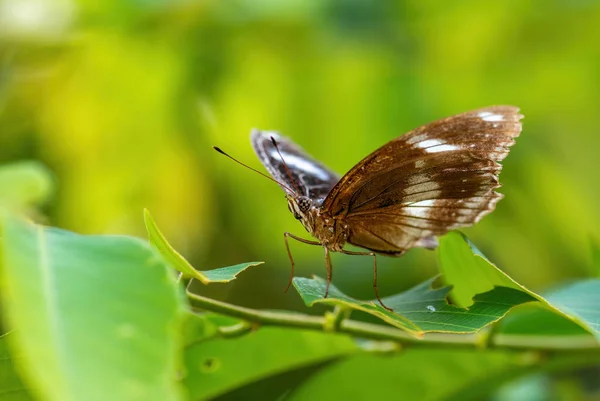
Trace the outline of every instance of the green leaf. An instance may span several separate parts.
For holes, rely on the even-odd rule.
[[[263,262],[248,262],[232,266],[226,267],[205,271],[200,272],[207,278],[209,283],[223,283],[228,282],[236,278],[238,274],[242,272],[248,268],[248,267],[255,266],[265,263]]]
[[[48,169],[38,162],[26,161],[0,166],[0,205],[12,209],[20,209],[38,205],[44,202],[51,196],[53,189],[53,181],[52,176]]]
[[[156,248],[170,265],[181,273],[184,278],[195,278],[207,285],[208,282],[206,276],[194,269],[189,262],[174,249],[171,246],[158,228],[150,213],[147,209],[144,209],[144,219],[149,238],[150,244]]]
[[[32,401],[33,399],[25,385],[15,370],[14,359],[9,351],[7,343],[8,337],[12,335],[9,333],[0,336],[0,399],[3,401]]]
[[[179,352],[182,346],[183,294],[163,259],[145,242],[134,238],[109,236],[83,236],[61,230],[38,226],[10,217],[3,222],[1,281],[3,290],[2,299],[7,325],[14,331],[10,349],[19,355],[19,370],[35,392],[44,395],[46,400],[66,401],[125,400],[137,399],[152,400],[179,400],[180,394],[176,379]]]
[[[358,347],[350,337],[342,335],[272,327],[265,327],[241,337],[230,339],[214,339],[200,342],[186,349],[185,356],[185,363],[187,375],[184,380],[192,400],[212,398],[261,379],[302,367],[314,365],[359,351]]]
[[[326,287],[325,280],[319,279],[294,278],[294,285],[308,307],[318,303],[341,306],[365,312],[375,316],[390,324],[417,335],[429,332],[465,333],[474,332],[502,318],[511,308],[527,302],[536,301],[563,319],[568,319],[593,334],[600,339],[600,279],[594,279],[564,287],[558,292],[551,293],[546,298],[529,290],[515,281],[486,259],[465,236],[457,232],[452,232],[442,238],[438,254],[444,282],[452,287],[431,289],[435,277],[403,293],[383,299],[384,303],[395,311],[391,312],[381,307],[376,300],[365,301],[357,300],[342,293],[335,286],[331,286],[328,298],[323,298]],[[446,298],[452,299],[452,305],[448,304]]]
[[[249,267],[259,265],[265,262],[249,262],[227,267],[205,271],[199,271],[193,268],[189,262],[170,245],[158,228],[149,211],[145,208],[144,213],[144,219],[150,242],[162,255],[171,265],[175,269],[181,273],[183,278],[193,278],[198,280],[204,284],[208,284],[212,282],[218,282],[223,283],[231,281],[237,277],[237,275]]]
[[[500,319],[514,306],[535,300],[530,296],[520,291],[504,287],[497,287],[485,293],[475,296],[473,305],[465,310],[446,303],[446,297],[451,288],[431,289],[436,277],[428,280],[403,293],[382,299],[384,303],[395,311],[393,313],[380,306],[376,300],[364,301],[357,300],[344,294],[334,286],[330,286],[328,298],[323,298],[326,286],[325,280],[318,278],[311,279],[303,278],[295,278],[293,283],[308,307],[318,303],[342,306],[365,312],[375,316],[397,327],[417,335],[430,332],[467,333],[476,332],[487,325]]]
[[[468,306],[475,295],[489,290],[495,286],[503,286],[515,289],[527,294],[555,313],[576,323],[600,339],[600,333],[598,325],[598,317],[600,313],[600,304],[598,296],[600,292],[600,280],[596,279],[587,281],[583,284],[574,284],[563,288],[560,294],[554,296],[550,294],[548,299],[531,291],[514,280],[488,260],[462,233],[452,232],[441,238],[438,253],[440,268],[445,283],[454,287],[449,295],[454,303],[460,306]]]
[[[575,318],[574,320],[583,323],[583,326],[589,329],[600,339],[600,279],[589,279],[572,283],[553,290],[545,295],[546,300],[554,307]]]
[[[599,344],[595,336],[581,326],[545,307],[541,303],[537,302],[517,307],[497,325],[494,331],[494,336],[491,340],[494,346],[501,347],[519,343],[521,348],[538,348],[551,347],[560,349],[566,346],[573,350],[581,349],[585,350],[596,349],[600,350]]]
[[[459,306],[466,307],[470,305],[474,296],[490,290],[496,286],[503,286],[518,289],[538,298],[538,296],[517,283],[489,261],[485,257],[462,233],[454,231],[449,233],[440,239],[440,245],[438,249],[438,260],[444,283],[454,286],[449,295],[453,303]]]
[[[327,366],[314,375],[287,397],[285,401],[295,401],[312,399],[333,401],[340,400],[416,400],[423,401],[454,400],[458,401],[486,399],[502,383],[517,376],[541,370],[550,371],[558,371],[580,367],[593,366],[600,362],[600,353],[596,352],[585,355],[551,356],[541,359],[538,354],[488,350],[484,352],[480,350],[460,350],[413,348],[394,355],[360,354],[349,357]],[[348,380],[348,378],[360,378],[355,380]]]
[[[529,303],[525,305],[517,307],[501,321],[496,332],[505,334],[524,335],[532,335],[548,337],[567,336],[591,335],[588,331],[571,320],[567,319],[544,307],[539,303]]]
[[[316,373],[325,366],[336,362],[340,358],[297,368],[262,379],[234,389],[213,399],[213,401],[246,401],[250,400],[271,401],[283,401],[293,390],[301,385],[310,377]]]

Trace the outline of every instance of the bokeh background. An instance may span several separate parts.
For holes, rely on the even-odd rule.
[[[562,281],[592,275],[591,250],[600,239],[600,134],[600,3],[592,0],[427,1],[293,0],[141,0],[115,1],[57,0],[0,0],[0,163],[34,158],[43,162],[55,172],[57,190],[44,212],[46,223],[83,233],[144,234],[142,210],[148,207],[171,243],[200,270],[255,260],[266,261],[231,284],[213,290],[212,296],[255,307],[304,308],[294,292],[282,295],[290,272],[282,232],[307,235],[288,211],[283,193],[276,185],[217,154],[211,147],[216,144],[241,160],[262,169],[251,148],[248,135],[252,127],[279,130],[341,174],[374,149],[413,128],[445,116],[493,104],[517,104],[525,116],[523,133],[504,164],[501,190],[506,196],[495,212],[465,232],[489,258],[522,283],[538,291]],[[399,292],[437,273],[434,251],[414,250],[401,259],[380,257],[380,285],[383,295]],[[334,255],[334,284],[355,297],[372,298],[370,258]],[[325,274],[321,249],[293,242],[298,275]]]

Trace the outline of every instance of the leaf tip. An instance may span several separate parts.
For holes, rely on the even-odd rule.
[[[256,266],[261,265],[266,263],[263,261],[257,261],[255,262],[249,262],[248,266],[250,267],[251,266]]]

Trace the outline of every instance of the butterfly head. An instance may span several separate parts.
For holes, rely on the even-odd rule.
[[[288,206],[289,210],[293,213],[295,218],[299,220],[305,219],[309,211],[313,205],[313,203],[311,199],[305,196],[301,196],[294,194],[287,196]]]

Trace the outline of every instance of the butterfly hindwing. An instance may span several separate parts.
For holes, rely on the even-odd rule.
[[[349,229],[348,242],[385,254],[399,254],[412,247],[430,243],[428,238],[435,235],[441,235],[453,229],[471,225],[493,210],[496,203],[502,196],[493,190],[499,186],[498,178],[501,168],[500,162],[508,154],[508,150],[521,130],[520,115],[517,108],[512,106],[494,106],[449,117],[418,128],[388,143],[368,156],[359,163],[338,182],[324,201],[322,208],[336,219],[342,219]]]
[[[306,196],[316,201],[323,200],[338,181],[340,176],[311,157],[301,148],[288,139],[279,135],[275,132],[267,131],[253,130],[251,134],[251,143],[256,153],[264,166],[276,180],[286,184],[291,189],[298,189],[300,195]],[[278,147],[292,177],[292,182],[278,153],[272,142],[271,137],[276,140]],[[288,188],[282,187],[284,191],[289,192]]]

